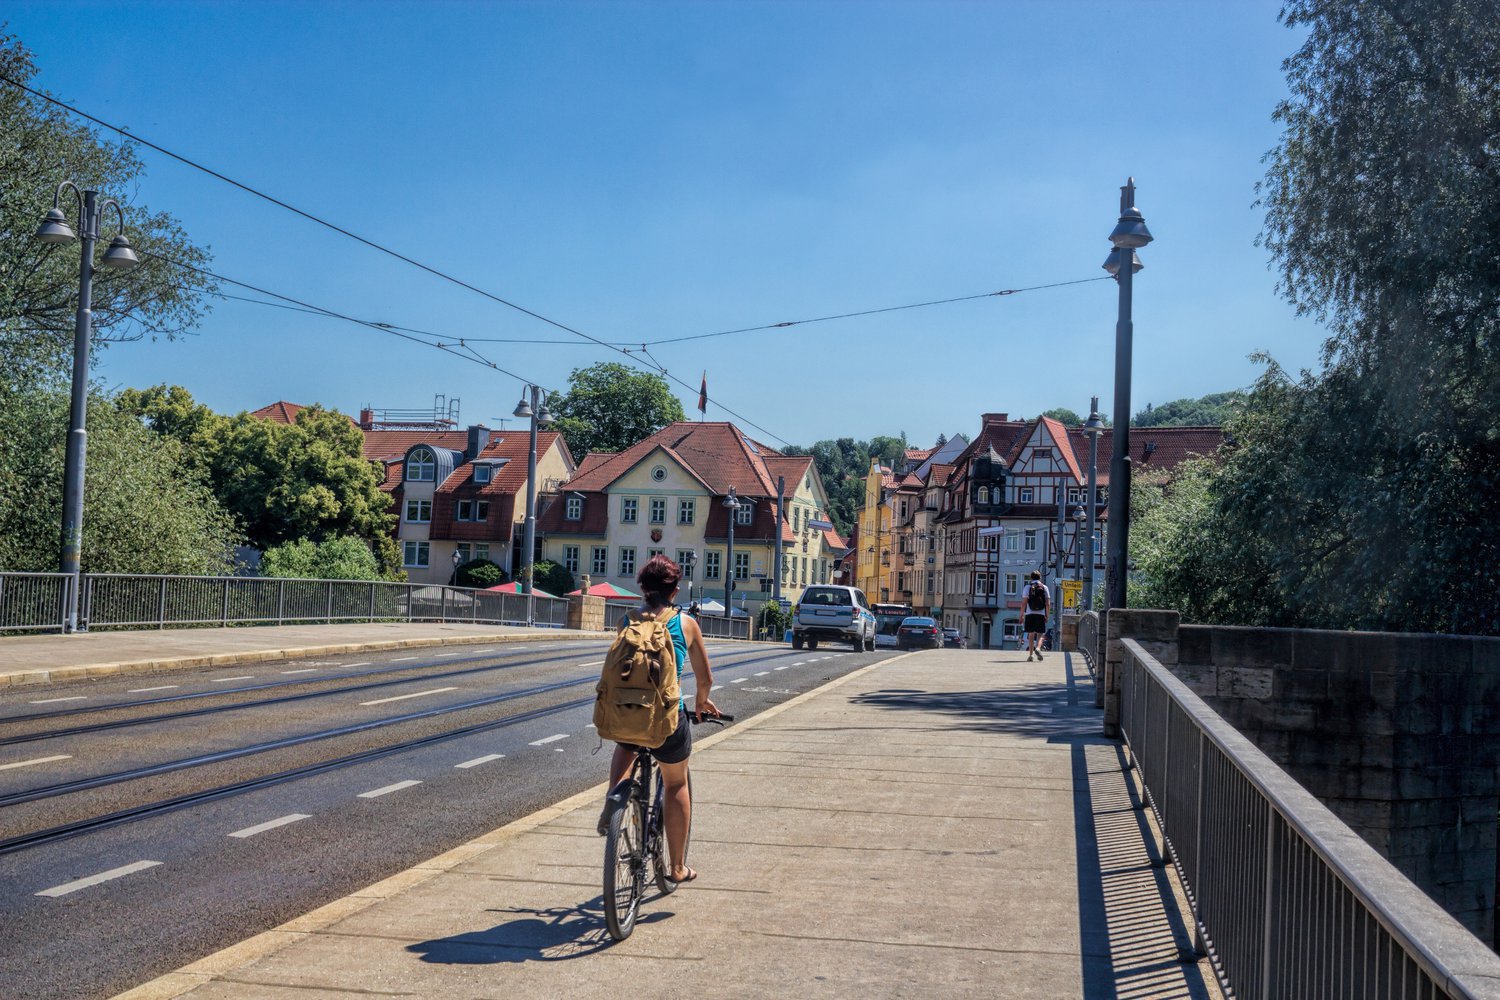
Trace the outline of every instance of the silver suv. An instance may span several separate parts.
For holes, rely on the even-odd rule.
[[[820,640],[849,642],[856,651],[872,651],[875,645],[876,620],[864,593],[853,586],[817,585],[805,589],[795,609],[792,631],[792,645],[794,649],[816,649]]]

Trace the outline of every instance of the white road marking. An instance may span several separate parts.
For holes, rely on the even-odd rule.
[[[140,861],[38,892],[34,895],[55,898],[140,871],[159,866],[162,862],[152,861]]]
[[[752,676],[760,677],[758,676],[764,676],[770,672],[768,671],[761,671],[756,673]]]
[[[791,665],[795,666],[800,665],[810,661],[803,660],[805,661],[796,661]]]
[[[405,656],[403,657],[393,658],[392,662],[396,662],[414,660],[419,657],[413,656]]]
[[[456,657],[464,654],[460,652],[451,652],[445,653],[435,654],[435,658],[439,658]]]
[[[779,671],[787,669],[789,665],[780,665],[773,668],[774,670]],[[795,665],[800,665],[799,663]]]
[[[743,683],[749,679],[742,677],[740,678],[732,679],[731,683],[734,684]]]
[[[0,770],[17,768],[61,760],[71,759],[71,755],[54,755],[50,756],[31,759],[0,765]]]
[[[589,662],[576,664],[580,667],[588,667],[601,666],[605,663],[604,659],[599,661]]]
[[[224,683],[244,680],[253,679],[254,675],[242,675],[231,677],[214,679],[210,682],[217,683]]]
[[[315,670],[319,668],[301,668],[303,669],[280,671],[284,675],[289,675],[298,674],[317,671]]]
[[[71,701],[78,700],[86,700],[87,696],[70,696],[31,701],[30,704],[38,705]]]
[[[253,826],[230,833],[229,837],[244,839],[266,831],[290,824],[311,817],[307,814],[289,814],[284,816]]]
[[[395,792],[406,788],[421,784],[421,780],[407,780],[362,793],[356,797],[371,799]]]
[[[568,738],[569,734],[556,734],[530,743],[531,746],[540,746]]]
[[[506,755],[503,754],[490,754],[454,765],[456,768],[465,769],[471,768],[494,760],[501,759]]]
[[[172,684],[136,689],[131,689],[126,693],[144,693],[177,688],[181,685]]]
[[[407,694],[369,701],[361,703],[361,706],[370,706],[434,694],[456,690],[457,686],[450,686],[441,688]]]
[[[358,667],[362,666],[371,665],[371,661],[360,661],[354,663],[344,664],[345,667]]]
[[[495,648],[490,648],[475,650],[474,652],[481,654],[496,652]]]

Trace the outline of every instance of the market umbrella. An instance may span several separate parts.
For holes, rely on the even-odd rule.
[[[592,585],[588,590],[588,596],[594,596],[608,599],[635,600],[640,599],[641,595],[610,583],[605,582]],[[582,589],[569,592],[569,596],[574,596],[582,594]]]
[[[485,589],[489,591],[512,594],[520,594],[518,583],[511,582],[490,587]],[[541,588],[533,587],[533,594],[540,597],[553,598],[556,596],[542,590]]]
[[[724,614],[724,605],[718,601],[713,599],[709,599],[699,603],[699,609],[701,613],[710,615],[721,616]]]

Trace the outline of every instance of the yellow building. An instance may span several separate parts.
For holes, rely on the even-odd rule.
[[[865,499],[858,515],[858,543],[860,547],[857,562],[856,587],[864,592],[871,602],[896,602],[901,599],[892,596],[891,569],[892,528],[893,514],[889,501],[893,482],[891,470],[881,465],[878,459],[872,459],[865,480]]]

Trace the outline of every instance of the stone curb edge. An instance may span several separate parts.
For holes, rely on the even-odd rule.
[[[248,963],[271,955],[377,903],[396,896],[577,808],[597,805],[607,789],[607,783],[601,783],[557,803],[520,818],[478,838],[285,923],[112,997],[112,1000],[174,1000]],[[860,668],[772,707],[733,727],[694,741],[694,753],[703,751],[874,670],[915,654],[908,652]]]

